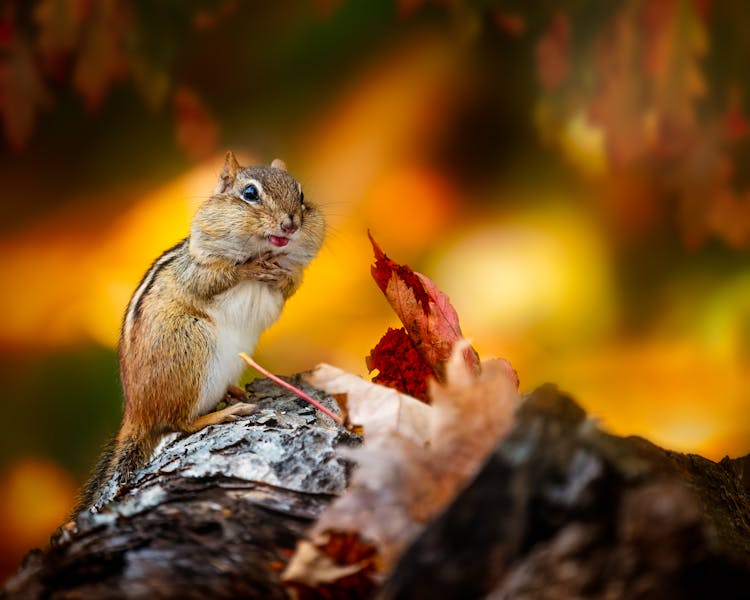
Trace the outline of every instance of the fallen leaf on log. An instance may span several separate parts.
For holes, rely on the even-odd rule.
[[[344,453],[358,465],[347,490],[322,513],[308,537],[323,555],[327,549],[316,542],[332,535],[350,534],[352,543],[373,545],[377,550],[377,571],[364,564],[373,575],[373,588],[379,574],[388,572],[402,551],[421,530],[425,523],[443,509],[474,474],[497,441],[511,426],[514,412],[520,401],[513,372],[506,361],[489,360],[478,374],[464,359],[468,342],[459,341],[445,367],[445,383],[430,382],[431,407],[387,388],[370,383],[327,365],[320,366],[307,378],[310,383],[330,393],[346,393],[351,421],[364,427],[365,445]],[[306,544],[303,553],[295,556],[283,576],[284,581],[293,581],[296,587],[316,579],[315,571],[322,560]],[[344,563],[335,563],[342,568],[352,566]],[[353,573],[346,569],[346,577]]]
[[[396,432],[420,445],[424,445],[429,441],[430,431],[430,406],[394,389],[369,382],[355,375],[328,364],[320,364],[306,378],[309,384],[332,395],[345,394],[349,421],[353,426],[361,426],[367,439],[374,440]]]

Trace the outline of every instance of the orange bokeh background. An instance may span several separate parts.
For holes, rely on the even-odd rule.
[[[60,160],[71,170],[100,168],[41,210],[19,206],[6,210],[6,225],[1,234],[0,350],[5,358],[3,402],[10,416],[1,424],[6,444],[0,448],[0,531],[4,540],[0,565],[7,574],[30,546],[42,544],[71,508],[75,488],[96,456],[97,446],[117,425],[120,404],[114,354],[122,312],[141,275],[156,256],[186,234],[192,211],[213,188],[225,148],[233,148],[243,163],[270,162],[278,152],[327,216],[329,231],[326,244],[278,322],[263,335],[255,356],[269,370],[288,374],[327,361],[367,377],[364,357],[396,319],[370,278],[371,251],[366,234],[368,228],[391,257],[427,274],[452,298],[465,332],[483,357],[502,356],[515,365],[524,391],[551,380],[573,395],[608,431],[644,436],[661,445],[714,458],[750,452],[750,263],[747,248],[715,241],[692,247],[674,229],[666,199],[643,192],[649,176],[641,171],[628,175],[613,162],[606,130],[577,109],[561,125],[549,117],[549,97],[521,108],[508,103],[495,109],[528,125],[505,141],[470,120],[472,111],[492,111],[483,98],[494,55],[479,42],[475,12],[434,19],[445,10],[397,3],[378,22],[383,31],[396,27],[397,34],[359,50],[327,87],[299,97],[311,110],[287,102],[269,111],[270,133],[258,134],[242,111],[214,116],[222,132],[210,153],[148,162],[137,180],[123,174],[118,153],[79,165],[74,156],[45,155],[34,137],[22,153],[6,151],[2,173],[5,202],[22,202],[27,185],[41,194],[42,184],[28,179],[32,162],[40,174]],[[274,15],[274,31],[348,30],[347,14],[360,10],[345,3],[321,6],[313,16]],[[541,32],[526,32],[524,14],[506,14],[504,34],[527,45],[532,56]],[[532,69],[523,85],[515,72],[496,73],[509,97],[516,87],[542,89]],[[126,138],[134,156],[151,138]],[[303,73],[305,64],[297,63],[279,79]],[[227,57],[223,75],[239,78]],[[354,42],[340,36],[341,53]],[[146,118],[134,109],[131,120]]]

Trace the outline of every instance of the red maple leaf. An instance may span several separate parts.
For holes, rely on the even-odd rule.
[[[404,283],[400,286],[396,293],[408,290],[412,292],[416,301],[420,304],[425,314],[429,309],[429,297],[417,273],[407,266],[397,264],[385,254],[368,231],[368,236],[372,244],[376,260],[370,269],[374,279],[398,314],[399,310],[393,302],[400,303],[400,298],[389,296],[388,286],[394,277]]]
[[[376,260],[372,268],[373,277],[403,324],[406,336],[388,332],[368,357],[368,369],[378,368],[383,377],[380,382],[408,393],[425,388],[428,377],[434,375],[438,381],[444,381],[444,365],[450,356],[454,343],[463,338],[456,312],[449,299],[430,279],[407,266],[397,264],[386,255],[368,232]],[[478,355],[470,347],[465,354],[466,363],[477,373],[480,369]],[[416,360],[413,353],[421,356],[422,362]]]
[[[434,372],[417,351],[407,333],[403,328],[397,329],[389,328],[386,333],[374,348],[366,359],[367,368],[371,372],[377,369],[379,373],[372,378],[373,382],[393,388],[419,399],[428,402],[427,385],[428,378],[435,376]]]

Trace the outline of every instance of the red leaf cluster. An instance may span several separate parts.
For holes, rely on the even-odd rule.
[[[399,390],[423,401],[428,402],[427,381],[430,377],[434,377],[434,372],[416,350],[404,328],[395,329],[389,328],[386,333],[374,348],[366,359],[367,368],[371,372],[378,369],[377,374],[372,378],[373,382]]]
[[[456,312],[447,296],[427,277],[393,261],[386,255],[368,232],[375,256],[375,262],[371,270],[373,277],[405,327],[400,334],[390,329],[366,359],[369,371],[378,369],[379,373],[374,381],[392,387],[421,399],[425,399],[427,382],[433,376],[439,381],[444,381],[445,364],[450,357],[454,344],[463,337]],[[468,348],[464,355],[466,363],[473,372],[480,370],[478,356],[472,348]]]

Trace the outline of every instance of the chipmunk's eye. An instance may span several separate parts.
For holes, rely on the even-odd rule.
[[[241,195],[242,199],[251,204],[256,204],[260,202],[260,193],[258,187],[254,184],[251,183],[246,187],[242,190]]]
[[[305,201],[304,192],[300,192],[300,196],[299,201],[300,199],[300,204],[303,210],[306,208],[305,203]]]

